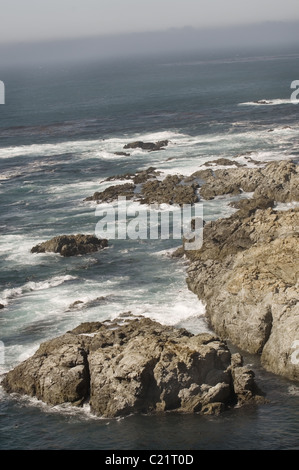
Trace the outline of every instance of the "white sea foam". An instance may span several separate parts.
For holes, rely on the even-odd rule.
[[[53,278],[43,281],[38,282],[30,281],[22,286],[10,289],[5,289],[1,294],[0,303],[7,305],[9,301],[16,298],[29,293],[36,291],[44,290],[59,286],[64,283],[73,280],[77,279],[76,277],[69,275],[63,276],[54,276]]]
[[[288,393],[292,396],[294,396],[299,397],[299,387],[295,385],[292,385],[288,387]]]
[[[165,294],[165,298],[163,302],[150,302],[145,299],[141,303],[139,299],[134,303],[130,305],[130,310],[133,315],[139,315],[147,317],[160,323],[166,325],[173,325],[182,324],[191,318],[194,318],[194,324],[198,324],[199,318],[203,319],[205,312],[205,305],[199,301],[196,295],[195,295],[182,286],[176,290],[172,288]],[[207,326],[201,323],[203,331],[206,331]],[[116,318],[120,312],[119,312],[112,317]]]
[[[274,209],[274,210],[281,211],[286,211],[290,209],[294,209],[299,207],[299,202],[297,201],[292,201],[294,202],[282,203],[277,203]]]
[[[123,159],[123,156],[117,155],[114,152],[121,150],[125,144],[135,140],[154,141],[171,139],[175,138],[179,138],[184,135],[182,134],[164,131],[166,132],[133,135],[120,138],[111,138],[106,140],[102,139],[92,140],[69,141],[51,144],[35,144],[10,147],[5,147],[0,149],[0,159],[12,158],[20,156],[35,157],[40,157],[64,154],[69,153],[79,154],[81,157],[85,158],[92,155],[95,157],[106,159]]]
[[[299,100],[283,99],[264,99],[260,100],[254,101],[249,102],[239,103],[239,105],[246,106],[275,106],[279,105],[290,104],[294,105],[295,104],[299,104]]]

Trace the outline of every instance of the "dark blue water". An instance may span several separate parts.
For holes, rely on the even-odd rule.
[[[113,240],[106,251],[84,257],[66,259],[52,255],[33,256],[29,251],[36,243],[63,233],[94,233],[97,220],[94,205],[82,200],[108,184],[102,182],[108,176],[130,172],[153,166],[166,173],[190,174],[205,162],[220,157],[233,158],[250,166],[247,151],[258,161],[298,158],[298,107],[290,102],[290,83],[297,78],[299,56],[290,51],[280,55],[267,51],[235,55],[153,57],[146,60],[125,59],[114,62],[49,66],[0,70],[0,78],[6,84],[6,104],[0,107],[0,264],[0,302],[6,307],[0,311],[0,338],[5,348],[5,358],[0,365],[1,374],[33,354],[41,342],[62,333],[84,321],[105,320],[126,311],[151,317],[163,323],[184,326],[194,333],[206,330],[203,305],[186,287],[184,262],[171,259],[167,253],[181,243],[173,240]],[[119,420],[103,420],[94,418],[87,409],[77,410],[67,407],[50,408],[34,400],[7,396],[2,390],[0,397],[0,449],[290,449],[299,445],[298,385],[268,373],[260,367],[258,358],[246,356],[246,362],[252,364],[259,384],[267,393],[269,404],[227,411],[219,417],[183,416],[167,415],[162,417],[134,416]],[[150,153],[134,150],[129,157],[115,155],[126,143],[136,139],[150,141],[169,139],[170,143],[166,150]],[[206,219],[213,219],[230,214],[228,198],[206,203],[203,208]],[[73,312],[69,307],[77,299],[88,305]],[[262,99],[271,100],[271,105],[263,106],[253,103]],[[102,302],[91,302],[100,297]]]

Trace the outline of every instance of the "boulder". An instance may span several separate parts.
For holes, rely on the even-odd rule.
[[[169,141],[167,140],[162,140],[164,141],[159,141],[155,143],[149,142],[137,141],[129,143],[124,146],[124,149],[134,149],[139,148],[145,150],[153,151],[157,151],[162,149],[168,145]]]
[[[45,242],[43,242],[33,247],[31,250],[32,253],[42,253],[49,252],[60,253],[62,256],[67,257],[78,255],[82,255],[92,253],[100,250],[108,246],[108,241],[105,239],[100,239],[92,235],[76,234],[78,235],[65,235],[57,236]]]
[[[99,322],[85,323],[57,338],[43,343],[34,355],[7,373],[1,385],[9,393],[28,394],[52,405],[68,403],[78,406],[89,401],[92,413],[105,418],[128,415],[132,413],[164,413],[169,411],[188,413],[217,413],[237,404],[256,403],[264,400],[263,395],[255,384],[253,372],[234,359],[225,343],[212,334],[193,335],[185,330],[162,325],[149,319],[141,317],[135,318],[127,314],[112,322]]]
[[[207,162],[202,165],[205,166],[217,165],[222,166],[234,166],[241,167],[245,165],[243,164],[242,164],[237,161],[233,161],[229,159],[225,158],[218,158],[218,159]]]

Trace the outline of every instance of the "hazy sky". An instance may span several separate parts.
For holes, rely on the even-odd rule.
[[[50,39],[71,38],[77,38],[96,35],[130,32],[153,31],[187,26],[200,27],[220,26],[268,21],[274,21],[299,20],[299,0],[149,0],[0,0],[0,43],[21,42]]]

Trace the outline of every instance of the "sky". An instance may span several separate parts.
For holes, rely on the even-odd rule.
[[[123,33],[145,32],[186,27],[202,28],[221,27],[269,21],[299,21],[299,0],[144,0],[0,0],[0,44],[52,40],[68,38],[78,38],[103,35],[113,35]]]

